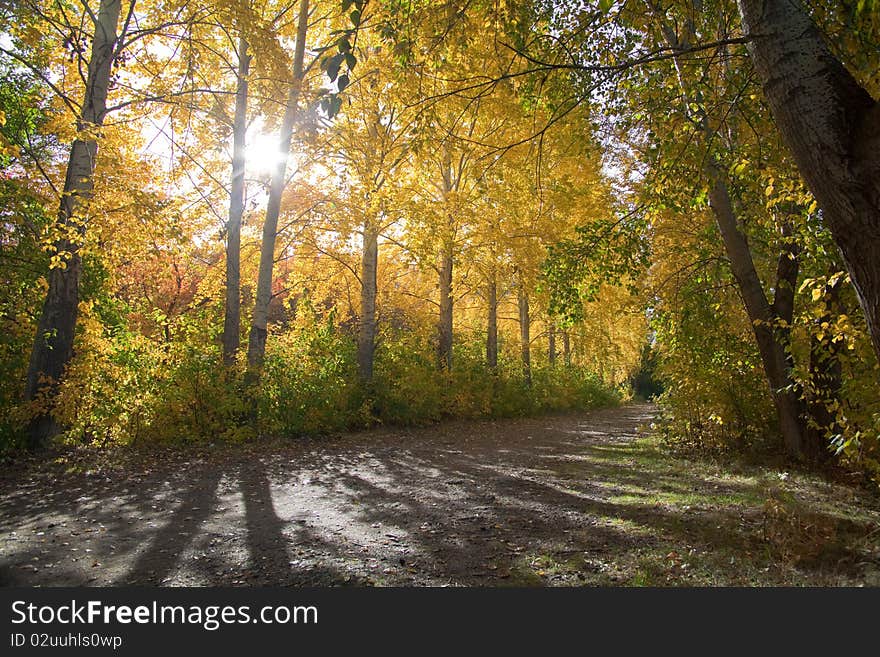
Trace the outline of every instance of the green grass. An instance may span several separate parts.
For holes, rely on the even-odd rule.
[[[605,545],[600,553],[549,553],[525,556],[515,569],[515,582],[521,585],[564,584],[648,586],[791,586],[880,585],[880,504],[875,493],[809,473],[782,471],[778,466],[747,463],[731,456],[728,462],[682,457],[667,450],[658,438],[648,437],[629,443],[596,445],[584,450],[570,471],[585,470],[604,494],[598,526],[613,532],[615,544]]]

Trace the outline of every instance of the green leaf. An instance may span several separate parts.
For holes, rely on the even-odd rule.
[[[349,84],[349,79],[348,75],[339,75],[337,82],[337,87],[339,92],[342,92]]]
[[[342,53],[335,55],[329,60],[327,65],[326,70],[328,76],[331,81],[335,81],[339,73],[343,57]]]
[[[341,109],[342,103],[342,99],[339,95],[334,95],[330,97],[328,113],[328,117],[332,118],[338,114]]]
[[[340,111],[342,104],[342,98],[337,94],[334,93],[327,96],[321,100],[320,105],[321,110],[325,112],[329,118],[333,118]]]

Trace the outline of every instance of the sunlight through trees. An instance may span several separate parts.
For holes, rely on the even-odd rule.
[[[201,0],[25,0],[0,4],[0,271],[1,451],[45,447],[53,441],[106,444],[157,441],[244,440],[448,418],[514,416],[616,403],[643,389],[658,392],[660,434],[689,445],[743,449],[769,446],[803,462],[836,461],[878,474],[880,315],[880,109],[880,9],[875,2],[684,0],[601,1]]]

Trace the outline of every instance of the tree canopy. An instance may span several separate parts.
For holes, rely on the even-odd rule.
[[[672,439],[707,447],[772,445],[794,459],[816,462],[832,459],[878,474],[880,315],[880,6],[873,0],[844,2],[772,0],[423,1],[419,0],[27,0],[0,4],[0,261],[1,447],[6,450],[68,442],[241,440],[453,417],[507,416],[601,405],[650,389],[664,410],[660,430]]]

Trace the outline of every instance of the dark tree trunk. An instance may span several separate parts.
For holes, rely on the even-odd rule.
[[[571,353],[570,338],[570,333],[566,330],[562,332],[563,344],[563,361],[566,368],[570,368],[572,363]]]
[[[777,317],[768,301],[756,269],[745,237],[739,230],[726,183],[717,167],[707,163],[707,173],[710,179],[709,199],[725,249],[751,324],[776,411],[785,447],[788,453],[795,458],[802,456],[806,441],[806,428],[804,408],[798,390],[790,376],[790,360],[787,354],[784,341],[776,332],[775,326]],[[785,276],[788,266],[781,262],[780,266]],[[777,299],[781,307],[784,303],[784,294]],[[791,311],[789,307],[787,323],[791,322]],[[785,252],[779,259],[790,260]],[[794,269],[795,279],[798,272]]]
[[[71,146],[57,221],[60,232],[73,232],[77,238],[61,238],[55,245],[55,252],[63,258],[61,264],[52,268],[48,275],[48,289],[38,324],[26,378],[25,399],[29,401],[40,400],[39,410],[28,426],[28,439],[30,448],[42,448],[60,430],[52,415],[52,406],[59,382],[72,356],[79,301],[79,286],[82,270],[79,248],[86,231],[86,210],[94,188],[93,178],[98,147],[95,131],[103,125],[107,109],[107,97],[113,60],[117,53],[117,29],[121,6],[121,0],[102,0],[96,18],[82,110],[77,122],[79,135]]]
[[[518,288],[518,300],[520,331],[522,368],[524,381],[527,386],[531,386],[531,362],[530,345],[531,341],[530,334],[530,319],[529,298],[521,283]]]
[[[875,353],[880,360],[880,106],[844,67],[827,46],[819,30],[798,0],[739,0],[744,32],[753,38],[749,46],[753,62],[777,126],[808,186],[823,210],[823,218],[840,250],[865,314]]]
[[[806,426],[804,406],[790,373],[791,361],[786,349],[785,337],[779,334],[774,310],[768,300],[755,267],[746,237],[740,230],[723,168],[712,153],[706,153],[703,167],[709,186],[709,200],[746,312],[751,324],[777,416],[785,448],[791,457],[801,458],[805,446]],[[708,150],[716,136],[702,103],[696,100],[689,85],[684,56],[675,53],[673,60],[677,73],[684,111],[700,129],[702,145]],[[675,52],[686,51],[695,38],[692,16],[684,19],[681,36],[659,6],[651,0],[646,0],[646,5],[660,25],[667,46]],[[780,261],[778,271],[783,276],[790,275],[790,266]],[[789,299],[784,291],[777,299],[781,308]],[[787,258],[789,254],[783,253],[780,258]],[[736,145],[731,142],[728,147],[732,149]],[[789,300],[793,302],[793,289]]]
[[[487,326],[486,349],[486,361],[488,370],[493,373],[497,372],[498,360],[498,341],[497,318],[498,305],[497,292],[497,280],[494,271],[488,286],[488,311]]]
[[[439,273],[440,310],[438,328],[438,367],[451,372],[452,366],[453,334],[453,300],[452,291],[453,269],[453,248],[451,243],[444,245],[440,260]]]
[[[550,366],[554,367],[556,363],[557,357],[556,334],[556,328],[551,318],[548,327],[548,361]]]
[[[244,36],[240,36],[238,50],[239,57],[233,126],[233,150],[229,213],[227,228],[225,309],[223,334],[222,339],[224,363],[228,366],[232,364],[240,345],[240,260],[241,226],[244,211],[245,197],[245,167],[249,65],[248,44]]]

